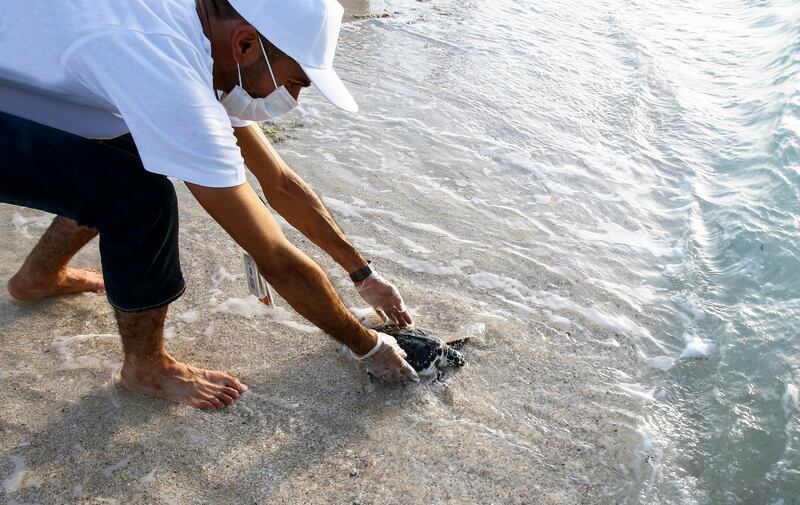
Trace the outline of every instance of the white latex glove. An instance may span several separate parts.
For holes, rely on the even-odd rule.
[[[385,279],[379,274],[373,271],[371,275],[362,281],[355,284],[356,290],[365,301],[370,304],[379,316],[391,322],[401,326],[405,326],[413,324],[412,318],[406,307],[400,294],[396,287]]]
[[[420,380],[416,372],[405,360],[406,353],[401,349],[394,338],[389,335],[370,330],[378,339],[376,346],[366,354],[360,357],[354,354],[349,348],[345,347],[345,352],[352,358],[365,364],[368,371],[376,378],[388,381],[395,381],[410,380],[416,382]]]

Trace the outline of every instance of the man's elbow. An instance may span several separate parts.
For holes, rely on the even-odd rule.
[[[271,207],[279,211],[286,208],[294,202],[304,199],[306,192],[302,182],[292,171],[282,172],[282,173],[274,179],[268,188],[262,186],[262,189]]]
[[[314,263],[292,244],[287,239],[271,245],[268,249],[262,250],[257,262],[260,273],[271,283],[278,286],[284,282],[295,282],[304,277],[303,273],[313,267]]]

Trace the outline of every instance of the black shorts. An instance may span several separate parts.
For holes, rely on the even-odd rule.
[[[91,140],[14,116],[0,112],[0,202],[38,209],[72,219],[81,225],[98,229],[101,260],[108,301],[113,307],[126,312],[139,312],[163,306],[177,299],[185,289],[179,258],[177,199],[173,185],[165,176],[145,171],[130,134],[110,140]]]

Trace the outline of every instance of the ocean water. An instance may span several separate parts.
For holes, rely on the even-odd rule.
[[[304,110],[276,125],[285,137],[279,148],[291,165],[307,167],[302,175],[322,190],[326,203],[356,243],[406,289],[409,304],[424,318],[426,307],[418,307],[413,293],[430,293],[453,300],[452,316],[487,336],[473,360],[487,377],[485,383],[464,381],[462,394],[473,402],[476,424],[460,423],[467,432],[479,425],[527,450],[531,474],[559,464],[540,446],[543,432],[591,452],[602,446],[606,473],[575,472],[564,481],[590,487],[594,502],[674,504],[739,503],[786,505],[800,502],[800,418],[798,414],[800,352],[800,4],[792,0],[712,0],[708,2],[620,0],[545,2],[501,0],[372,1],[362,12],[389,13],[384,17],[358,19],[344,27],[337,62],[363,110],[357,117],[334,114],[314,94],[304,97]],[[585,413],[619,428],[603,435],[539,408],[543,402],[586,406]],[[561,358],[560,370],[572,385],[543,391],[528,379],[546,360],[545,351]],[[490,360],[491,346],[504,347],[503,360]]]

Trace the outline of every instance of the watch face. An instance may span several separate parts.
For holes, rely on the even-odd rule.
[[[368,260],[368,265],[350,274],[350,277],[353,282],[357,282],[364,279],[369,276],[372,272],[371,268]]]

